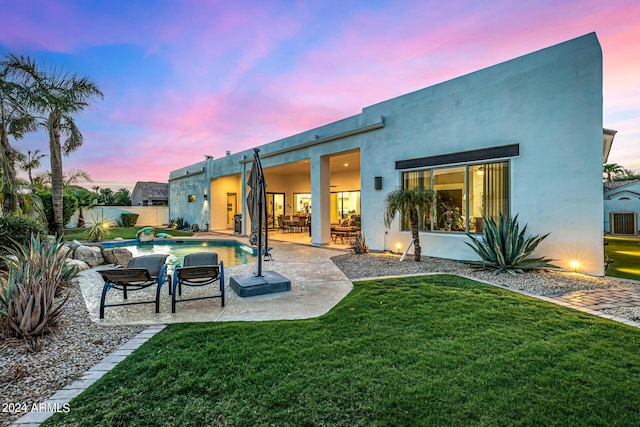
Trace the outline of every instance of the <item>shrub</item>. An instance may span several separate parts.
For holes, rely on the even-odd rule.
[[[350,241],[351,250],[352,249],[353,249],[355,254],[363,254],[368,252],[368,247],[366,244],[366,240],[363,234],[359,232],[354,235],[356,236]]]
[[[175,228],[179,230],[180,230],[184,228],[186,223],[182,217],[178,217],[173,219],[172,219],[169,221],[170,225],[171,228]]]
[[[472,242],[464,242],[469,246],[481,257],[483,261],[464,261],[467,263],[482,269],[494,268],[494,274],[501,272],[507,272],[513,275],[524,272],[524,270],[546,267],[558,268],[549,262],[554,261],[543,257],[532,258],[533,253],[540,242],[549,235],[525,237],[526,231],[526,225],[520,232],[517,220],[518,216],[513,217],[500,215],[497,225],[493,218],[483,218],[484,225],[482,239],[467,233]]]
[[[34,216],[26,215],[20,215],[9,213],[0,216],[0,255],[6,255],[6,250],[17,245],[25,245],[29,243],[32,234],[38,237],[47,235],[47,230],[43,222]]]
[[[124,227],[135,226],[136,223],[139,216],[139,214],[131,213],[122,213],[121,216],[122,223]]]
[[[83,236],[85,240],[92,241],[96,242],[104,240],[109,234],[109,225],[112,220],[109,218],[103,218],[102,220],[98,220],[95,216],[92,216],[92,224],[88,226]]]
[[[65,193],[63,196],[63,225],[66,225],[78,208],[78,200],[72,195]],[[53,234],[54,230],[53,231],[54,221],[53,216],[52,197],[51,193],[42,192],[37,194],[42,201],[45,215],[48,222],[49,231]]]
[[[9,250],[9,255],[3,258],[8,266],[8,272],[0,277],[0,318],[4,335],[30,339],[34,339],[39,335],[48,332],[55,323],[68,296],[61,296],[63,287],[77,274],[76,267],[66,264],[66,252],[61,250],[63,246],[62,239],[50,240],[32,235],[28,243]]]

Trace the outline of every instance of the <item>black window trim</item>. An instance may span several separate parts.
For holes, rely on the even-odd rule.
[[[515,144],[498,146],[481,149],[418,158],[395,161],[395,170],[403,170],[421,168],[431,168],[435,166],[453,165],[462,163],[467,164],[472,162],[476,162],[490,160],[495,160],[519,156],[520,155],[519,144]]]

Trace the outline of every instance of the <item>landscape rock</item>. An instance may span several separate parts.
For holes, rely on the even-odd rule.
[[[105,260],[102,254],[100,247],[94,246],[87,246],[81,245],[75,249],[74,254],[74,259],[83,261],[87,263],[90,267],[95,267],[105,263]]]
[[[72,259],[68,258],[65,262],[67,265],[76,266],[76,268],[78,272],[82,271],[87,270],[91,267],[85,262],[77,259]]]
[[[133,256],[133,255],[128,249],[124,248],[112,248],[110,249],[105,249],[102,254],[105,260],[108,264],[112,264],[116,266],[127,266],[129,261]]]
[[[80,246],[81,246],[81,243],[77,240],[72,240],[72,241],[68,243],[68,247],[73,250],[74,250]]]
[[[66,245],[61,246],[61,247],[59,252],[60,256],[67,256],[71,249]]]

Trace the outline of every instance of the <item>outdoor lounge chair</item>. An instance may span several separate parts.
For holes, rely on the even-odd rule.
[[[167,265],[165,263],[168,255],[148,255],[132,258],[129,262],[126,268],[118,268],[99,271],[104,281],[100,305],[100,319],[104,319],[104,311],[105,307],[110,307],[134,304],[155,303],[156,308],[155,312],[159,314],[160,292],[164,283],[171,280],[170,276],[166,274]],[[105,304],[106,296],[107,292],[111,289],[123,290],[123,299],[127,300],[129,291],[141,290],[156,285],[156,295],[155,300],[138,301],[109,304]],[[169,286],[169,294],[172,290]]]
[[[175,313],[175,307],[177,302],[214,298],[221,298],[221,305],[223,308],[225,304],[224,287],[224,269],[222,261],[218,262],[218,254],[210,252],[199,252],[186,255],[184,258],[184,267],[177,266],[174,272],[172,299],[172,313]],[[182,296],[182,286],[203,286],[216,284],[214,283],[219,281],[219,291],[211,295],[188,298],[177,298]]]

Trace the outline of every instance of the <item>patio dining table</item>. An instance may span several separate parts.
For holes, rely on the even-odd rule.
[[[290,231],[291,233],[294,228],[299,226],[299,219],[297,218],[293,218],[295,219],[285,220],[284,221],[285,228]]]

